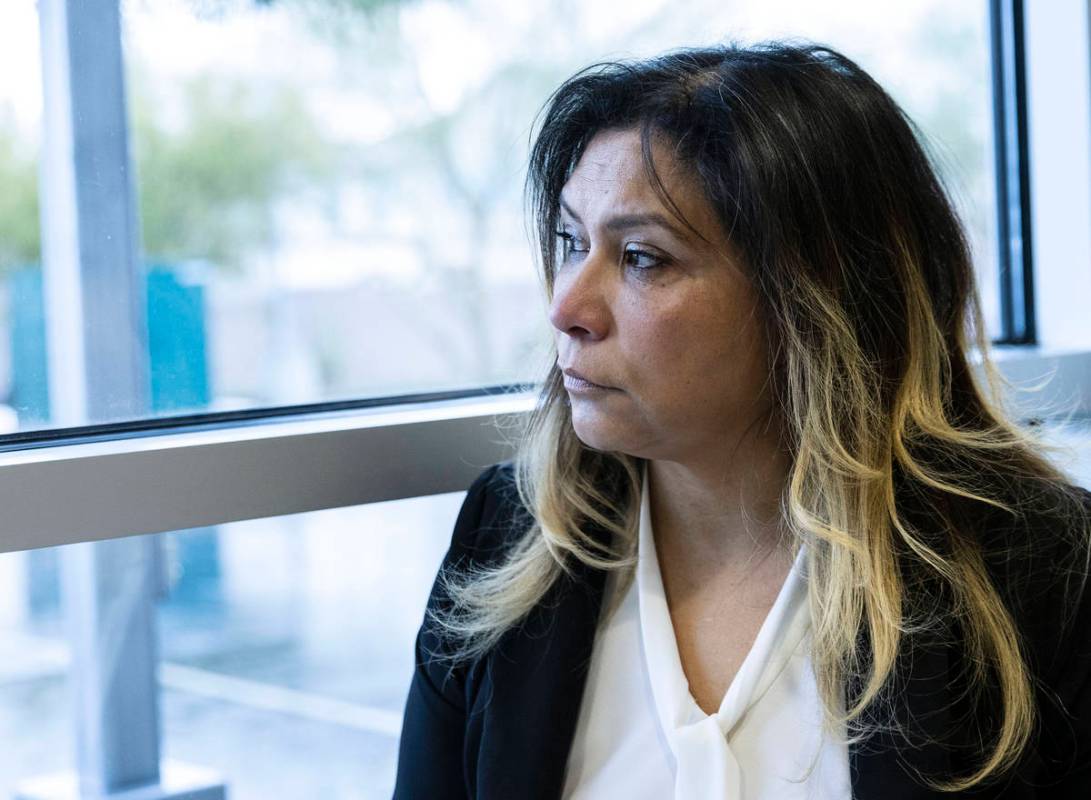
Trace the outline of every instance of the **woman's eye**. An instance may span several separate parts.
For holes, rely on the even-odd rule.
[[[561,230],[555,232],[556,237],[559,239],[562,253],[562,258],[566,260],[571,253],[578,253],[587,252],[588,248],[574,234]]]
[[[623,259],[625,264],[639,270],[650,270],[663,265],[664,259],[647,251],[633,248],[629,248],[624,251]]]
[[[639,271],[649,271],[663,266],[667,263],[667,259],[650,251],[630,246],[625,248],[622,254],[622,262],[623,266]],[[566,230],[556,230],[555,234],[560,247],[560,263],[565,263],[575,254],[585,254],[589,252],[590,246],[576,235]]]

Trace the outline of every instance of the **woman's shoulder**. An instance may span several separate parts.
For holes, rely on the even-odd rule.
[[[495,463],[484,469],[468,488],[454,527],[448,561],[462,557],[480,564],[493,561],[500,556],[513,541],[532,524],[533,519],[520,498],[516,484],[514,461],[510,459]]]
[[[519,502],[514,480],[513,462],[509,460],[492,464],[483,470],[469,485],[457,516],[448,548],[440,564],[427,599],[425,616],[418,636],[418,657],[425,668],[434,672],[437,685],[445,685],[453,664],[448,663],[446,657],[452,654],[454,641],[447,636],[449,632],[440,620],[446,619],[452,608],[451,582],[461,583],[466,575],[483,568],[495,565],[505,543],[513,538],[522,506]]]
[[[1067,488],[1067,512],[1059,504],[1052,514],[1046,513],[1009,520],[1000,525],[1000,535],[994,537],[986,555],[988,569],[1016,624],[1035,671],[1042,677],[1056,674],[1072,666],[1072,658],[1082,659],[1091,648],[1091,540],[1087,522],[1091,519],[1091,490],[1074,486]]]
[[[1091,552],[1086,519],[1079,519],[1078,505],[1071,504],[1072,520],[1060,513],[1052,524],[1043,520],[1027,529],[1022,547],[1013,548],[1007,573],[1012,581],[1006,593],[1032,674],[1039,715],[1037,757],[1041,760],[1038,777],[1061,775],[1076,769],[1066,786],[1085,786],[1084,781],[1091,780],[1091,668]],[[1070,495],[1082,502],[1084,512],[1091,516],[1091,492],[1077,487]],[[1056,796],[1075,796],[1059,792]]]

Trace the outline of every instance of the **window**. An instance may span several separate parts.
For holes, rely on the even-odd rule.
[[[124,568],[128,575],[149,567],[156,574],[161,738],[164,759],[209,771],[210,782],[225,781],[231,798],[390,798],[407,677],[413,669],[413,643],[436,568],[446,549],[462,495],[455,493],[135,538],[135,560]],[[0,736],[9,745],[0,765],[0,795],[11,797],[21,782],[75,768],[66,676],[79,661],[65,634],[58,566],[81,544],[0,555]],[[102,599],[112,611],[125,610],[125,591],[113,588]]]
[[[46,182],[47,209],[69,207],[79,225],[57,213],[44,217],[45,267],[32,247],[9,266],[8,285],[21,294],[12,308],[9,413],[19,431],[465,390],[532,382],[549,363],[548,329],[524,222],[521,190],[531,122],[552,88],[578,68],[596,60],[648,55],[674,46],[707,44],[731,35],[746,40],[805,34],[844,50],[876,75],[919,122],[969,224],[991,328],[999,321],[988,4],[924,0],[892,10],[872,4],[701,0],[681,14],[666,1],[518,4],[496,2],[317,0],[128,0],[114,23],[87,20],[99,42],[121,39],[122,47],[81,47],[87,35],[68,41],[58,21],[45,40],[51,48],[72,47],[71,64],[46,51]],[[86,141],[70,170],[58,166],[72,150],[60,132],[69,122]],[[31,240],[34,221],[24,212],[11,220]],[[26,35],[16,51],[35,62],[34,36]],[[64,99],[67,68],[73,102]]]

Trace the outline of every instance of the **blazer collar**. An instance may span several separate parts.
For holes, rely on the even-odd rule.
[[[488,759],[478,759],[472,782],[478,787],[471,795],[481,798],[524,798],[528,800],[557,800],[561,796],[566,765],[580,711],[607,574],[576,562],[571,576],[563,576],[520,626],[507,633],[488,659],[483,686],[491,686],[491,696],[482,699],[481,718],[469,724],[481,732],[478,753],[489,753]]]

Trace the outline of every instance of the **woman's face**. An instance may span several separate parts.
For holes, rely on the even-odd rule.
[[[676,164],[668,148],[657,142],[653,147],[654,161],[667,192],[704,241],[693,234],[663,204],[644,172],[639,131],[610,129],[593,137],[562,192],[561,230],[567,254],[558,264],[550,313],[560,369],[576,372],[603,388],[590,387],[565,375],[574,429],[580,440],[593,449],[621,452],[642,458],[681,461],[706,459],[735,444],[751,423],[767,411],[768,354],[758,320],[755,294],[695,179]]]

